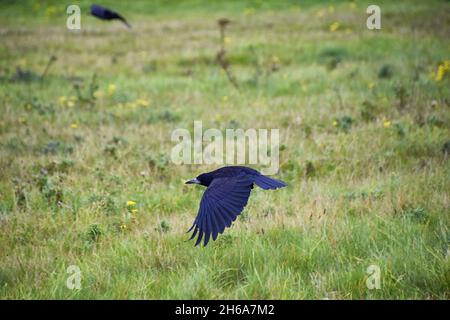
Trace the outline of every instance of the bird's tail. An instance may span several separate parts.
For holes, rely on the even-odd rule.
[[[254,179],[254,183],[263,189],[267,190],[270,189],[276,189],[281,188],[287,186],[287,184],[283,181],[272,178],[270,178],[261,174],[261,175],[256,176]]]
[[[118,14],[118,19],[122,21],[128,28],[131,28],[131,26],[127,21],[126,19],[119,15]]]

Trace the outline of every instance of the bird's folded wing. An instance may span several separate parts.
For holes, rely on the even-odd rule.
[[[195,227],[191,240],[198,232],[198,238],[195,245],[198,245],[204,236],[204,245],[206,246],[211,236],[215,240],[218,234],[223,232],[226,227],[230,227],[232,223],[243,210],[247,203],[253,184],[253,179],[244,174],[239,176],[233,177],[215,178],[204,193],[200,205],[199,211],[193,225],[190,230]]]

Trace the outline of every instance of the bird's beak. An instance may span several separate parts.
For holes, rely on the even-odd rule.
[[[196,179],[192,179],[185,182],[185,184],[200,184],[200,181],[199,180],[195,178]]]

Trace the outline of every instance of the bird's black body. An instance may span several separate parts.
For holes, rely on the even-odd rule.
[[[282,181],[265,176],[251,168],[240,166],[227,166],[211,172],[201,174],[197,178],[186,182],[188,184],[199,184],[207,187],[202,198],[197,216],[192,226],[188,232],[194,229],[191,240],[198,234],[196,245],[199,245],[204,236],[204,246],[206,246],[211,236],[215,241],[218,234],[223,232],[226,227],[230,227],[232,223],[243,210],[247,203],[252,189],[255,184],[265,190],[285,187],[287,184]]]
[[[121,15],[114,11],[110,9],[97,5],[95,5],[95,4],[91,6],[91,14],[96,17],[103,20],[121,20],[127,27],[131,28],[131,27],[127,21]]]
[[[208,187],[214,178],[220,178],[233,177],[243,173],[247,175],[254,176],[261,175],[258,171],[251,168],[240,166],[226,166],[228,167],[223,167],[211,172],[201,174],[197,178],[201,183],[199,184]]]

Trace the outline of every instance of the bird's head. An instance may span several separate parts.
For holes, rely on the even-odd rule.
[[[209,173],[203,173],[196,177],[196,178],[186,181],[185,184],[197,184],[205,186],[209,186],[213,178]]]

